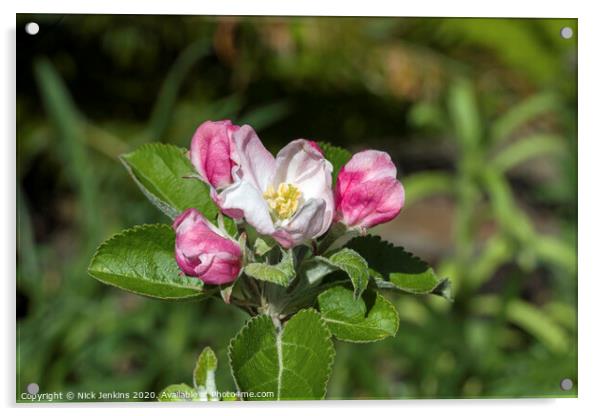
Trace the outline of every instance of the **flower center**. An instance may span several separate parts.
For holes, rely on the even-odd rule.
[[[274,216],[280,220],[284,220],[292,217],[297,210],[299,205],[299,201],[301,198],[301,191],[294,185],[286,183],[281,183],[276,190],[271,184],[263,195]]]

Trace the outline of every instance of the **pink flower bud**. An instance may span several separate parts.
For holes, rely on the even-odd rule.
[[[173,224],[176,235],[175,252],[176,260],[180,268],[186,275],[199,277],[204,282],[208,284],[226,284],[235,280],[240,272],[242,260],[242,254],[240,246],[212,224],[195,209],[190,208],[177,217]]]
[[[231,158],[232,138],[232,134],[239,129],[239,126],[233,125],[230,120],[216,121],[206,121],[198,127],[192,139],[190,153],[190,158],[192,163],[200,175],[201,179],[216,189],[222,189],[232,183],[232,170],[234,163]]]
[[[335,200],[337,220],[345,224],[349,227],[365,229],[392,220],[400,211],[404,203],[404,188],[396,178],[396,168],[388,154],[384,152],[372,150],[368,150],[355,154],[351,159],[341,170],[338,177],[335,195]]]

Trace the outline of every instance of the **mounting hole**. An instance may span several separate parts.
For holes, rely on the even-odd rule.
[[[27,391],[29,394],[36,395],[39,391],[39,385],[36,383],[30,383],[27,387]]]
[[[573,36],[573,32],[572,28],[568,27],[563,27],[560,32],[561,37],[565,39],[571,39]]]
[[[39,28],[40,29],[38,24],[34,22],[30,22],[25,25],[25,31],[30,35],[35,35],[39,32]]]
[[[571,390],[573,387],[573,382],[570,378],[566,378],[561,381],[560,386],[562,390],[567,391]]]

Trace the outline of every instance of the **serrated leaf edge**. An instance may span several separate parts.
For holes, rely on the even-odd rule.
[[[173,220],[181,213],[171,204],[173,202],[164,194],[158,189],[160,196],[163,200],[159,198],[148,190],[142,183],[134,172],[132,168],[127,161],[127,157],[137,152],[153,149],[168,149],[168,151],[176,151],[186,156],[187,149],[174,145],[162,143],[145,143],[134,150],[128,153],[120,155],[119,158],[129,174],[141,191],[147,198],[154,205],[163,213]],[[148,180],[149,178],[145,175],[140,175]],[[214,217],[209,219],[214,223]]]
[[[277,272],[281,273],[286,277],[287,274],[281,270],[277,266],[279,265],[274,265],[266,263],[252,262],[254,263],[248,263],[244,268],[244,273],[250,277],[257,280],[266,282],[276,284],[283,287],[287,287],[293,279],[294,275],[290,277],[288,277],[286,281],[280,280],[275,281],[262,278],[257,275],[253,273],[249,273],[247,268],[250,266],[264,266],[273,269]]]
[[[262,263],[258,262],[249,263],[245,266],[243,271],[250,277],[258,280],[276,284],[287,288],[295,277],[295,270],[294,257],[288,251],[283,251],[283,257],[278,264],[270,264],[266,262]],[[275,271],[283,274],[286,280],[273,281],[271,280],[261,278],[247,272],[247,268],[250,266],[265,266],[270,269],[274,269]],[[292,264],[293,273],[289,275],[282,268],[284,261],[290,261]],[[287,260],[285,256],[289,256],[289,260]]]
[[[395,330],[393,334],[389,335],[385,335],[377,338],[373,340],[353,340],[340,337],[333,334],[332,336],[337,339],[341,341],[358,344],[366,344],[381,341],[389,337],[395,337],[399,329],[400,318],[398,312],[393,303],[379,293],[375,292],[377,296],[383,300],[387,304],[395,311]],[[329,322],[328,318],[322,317],[323,322]]]
[[[347,242],[345,246],[347,246],[347,244],[351,244],[354,240],[361,239],[370,239],[375,240],[378,242],[382,242],[390,248],[402,249],[406,253],[412,258],[418,262],[423,265],[428,269],[432,269],[432,267],[425,261],[421,258],[416,255],[411,251],[409,251],[403,246],[398,246],[394,244],[389,241],[384,239],[377,235],[370,234],[365,236],[358,236],[353,238]]]
[[[348,247],[344,247],[339,250],[331,254],[328,258],[320,256],[316,256],[333,266],[347,274],[352,285],[354,298],[356,301],[366,289],[370,279],[369,265],[365,259],[356,251]],[[346,252],[352,252],[358,256],[362,260],[366,267],[365,280],[363,285],[356,287],[355,283],[350,274],[342,267],[332,261],[331,258],[340,254],[345,251]],[[363,282],[357,282],[360,284]]]
[[[385,244],[388,248],[401,249],[412,259],[426,267],[425,272],[431,272],[438,280],[437,285],[429,292],[423,292],[405,289],[399,287],[390,281],[390,275],[396,272],[389,273],[388,280],[381,278],[381,280],[384,284],[382,285],[376,280],[372,274],[369,274],[369,279],[373,278],[379,289],[391,290],[395,290],[415,295],[426,295],[433,294],[433,291],[448,281],[451,286],[451,281],[448,277],[443,278],[439,277],[432,266],[412,252],[407,250],[404,246],[398,246],[376,235],[368,235],[366,236],[359,236],[349,240],[348,244],[357,239],[372,239]],[[448,296],[439,295],[449,301],[453,302],[454,298],[452,293]],[[375,270],[373,271],[379,274],[381,274]]]
[[[327,367],[328,367],[328,375],[322,389],[324,393],[319,399],[324,399],[326,395],[328,382],[329,382],[332,375],[332,371],[336,352],[332,339],[332,334],[319,312],[312,308],[306,308],[298,311],[292,318],[302,313],[313,313],[317,315],[320,324],[328,336],[323,339],[328,341],[329,346],[328,348],[329,352],[328,356],[329,360]],[[238,332],[230,341],[228,347],[228,363],[230,368],[230,372],[235,384],[237,391],[241,392],[241,390],[233,370],[232,361],[232,351],[233,345],[249,328],[250,324],[256,320],[261,319],[265,317],[271,321],[271,318],[267,315],[258,315],[249,319]],[[282,330],[284,331],[288,323],[287,321]],[[274,331],[276,331],[276,327],[274,325]]]
[[[98,246],[91,259],[88,265],[87,270],[88,275],[104,284],[114,287],[127,292],[154,299],[177,300],[183,300],[195,298],[204,295],[208,295],[211,291],[206,291],[204,286],[199,290],[195,287],[183,285],[173,285],[181,289],[197,290],[199,294],[193,294],[189,296],[169,297],[165,297],[153,296],[135,291],[130,289],[126,289],[116,285],[114,283],[103,280],[94,275],[91,270],[91,266],[102,249],[114,240],[139,231],[151,228],[171,228],[166,224],[140,224],[121,231],[113,235]]]
[[[125,154],[120,155],[119,159],[124,166],[126,170],[141,191],[149,200],[154,205],[162,212],[173,220],[179,213],[173,206],[163,201],[170,201],[161,193],[162,200],[148,190],[142,183],[128,162],[127,157],[137,152],[144,151],[148,149],[158,149],[165,148],[177,151],[185,155],[186,149],[171,144],[155,143],[145,143],[134,150]],[[145,175],[140,175],[145,178],[148,179]]]
[[[217,370],[217,367],[219,364],[217,356],[211,347],[207,346],[201,351],[201,352],[197,358],[193,372],[193,384],[194,388],[198,389],[202,386],[197,385],[196,375],[200,365],[201,359],[201,358],[205,352],[206,351],[210,351],[213,356],[215,359],[215,364],[216,362],[215,368],[213,371]]]

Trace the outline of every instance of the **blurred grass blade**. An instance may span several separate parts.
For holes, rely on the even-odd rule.
[[[189,45],[178,57],[174,63],[161,87],[159,94],[151,114],[146,131],[146,136],[152,140],[161,140],[166,131],[173,114],[179,91],[187,75],[196,63],[201,59],[206,56],[209,50],[209,42],[204,38],[196,41]]]
[[[560,267],[567,271],[572,277],[576,278],[577,266],[577,256],[576,249],[573,245],[553,236],[539,235],[533,239],[532,247],[536,255],[543,261],[549,264],[555,265]]]
[[[574,306],[566,303],[560,302],[550,302],[544,306],[543,311],[549,316],[557,322],[566,328],[571,331],[577,331],[577,312]]]
[[[482,173],[482,178],[486,190],[490,197],[494,215],[502,227],[504,232],[508,233],[523,243],[530,243],[534,236],[534,231],[533,226],[528,216],[517,206],[510,186],[506,179],[494,169],[487,169]]]
[[[534,306],[522,300],[512,300],[508,306],[508,319],[515,324],[519,326],[539,340],[553,352],[561,354],[566,352],[568,348],[568,342],[567,335],[564,330],[548,317],[545,313]]]
[[[100,224],[99,205],[96,196],[98,191],[96,179],[92,171],[93,165],[90,163],[85,145],[85,138],[84,123],[69,94],[62,80],[50,62],[46,58],[35,61],[34,66],[35,77],[38,84],[44,105],[49,117],[56,129],[59,140],[56,144],[62,157],[67,176],[77,190],[78,198],[81,203],[79,209],[80,219],[83,223],[82,235],[86,237],[88,245],[90,249],[94,246],[99,238]]]
[[[430,128],[439,131],[445,131],[446,126],[448,123],[445,113],[435,104],[424,101],[414,104],[411,108],[408,114],[408,120],[412,126],[419,128]]]
[[[497,234],[488,239],[483,249],[472,265],[472,268],[468,274],[470,278],[469,283],[471,289],[476,289],[492,277],[498,268],[507,261],[511,261],[514,253],[508,241],[500,235]]]
[[[491,127],[491,138],[494,143],[499,142],[510,136],[513,132],[527,122],[548,112],[552,111],[558,107],[558,98],[552,93],[546,92],[531,96],[522,102],[514,106],[504,114],[494,121]]]
[[[27,201],[20,183],[17,183],[17,243],[18,265],[18,283],[26,283],[29,292],[37,294],[40,288],[39,282],[40,274],[40,270],[37,249],[34,236],[34,232],[29,212]]]
[[[549,134],[536,134],[516,141],[497,153],[492,160],[492,163],[499,169],[504,172],[520,164],[533,158],[548,155],[562,155],[566,149],[561,137]]]
[[[567,333],[543,311],[537,308],[531,304],[519,299],[514,299],[508,303],[506,312],[508,321],[518,326],[544,344],[550,351],[560,354],[564,353],[569,349]],[[483,314],[489,316],[496,316],[502,311],[503,305],[501,299],[495,295],[483,295],[472,299],[471,306],[472,311],[477,314]]]
[[[457,138],[464,149],[475,149],[478,145],[482,134],[478,108],[474,91],[471,83],[466,80],[458,80],[451,85],[448,104],[452,122]]]
[[[256,131],[259,131],[271,125],[285,117],[290,112],[291,108],[290,104],[286,101],[278,101],[273,103],[267,104],[252,110],[239,117],[240,124],[248,124],[253,126]]]
[[[112,159],[116,159],[119,155],[128,151],[128,147],[127,143],[117,136],[106,130],[87,122],[86,127],[86,134],[89,146],[104,155]]]
[[[577,264],[576,250],[570,243],[566,243],[556,237],[538,234],[527,214],[520,209],[515,202],[509,185],[503,177],[495,173],[491,168],[484,172],[483,178],[490,197],[495,216],[502,226],[504,230],[525,245],[525,251],[521,254],[527,254],[531,252],[542,261],[554,265],[560,266],[572,274],[576,272]]]
[[[501,61],[491,64],[499,67],[501,62],[506,67],[519,71],[531,81],[540,84],[558,83],[559,71],[564,66],[559,63],[562,56],[555,47],[551,47],[543,40],[546,38],[535,34],[540,32],[523,19],[454,18],[452,19],[441,19],[441,23],[437,33],[441,30],[449,36],[457,36],[468,44],[491,51]],[[557,19],[554,23],[556,42],[560,37],[556,34],[563,24]]]
[[[453,177],[445,172],[420,172],[401,179],[405,190],[405,207],[422,199],[437,195],[444,195],[453,194],[454,190],[454,186]]]

